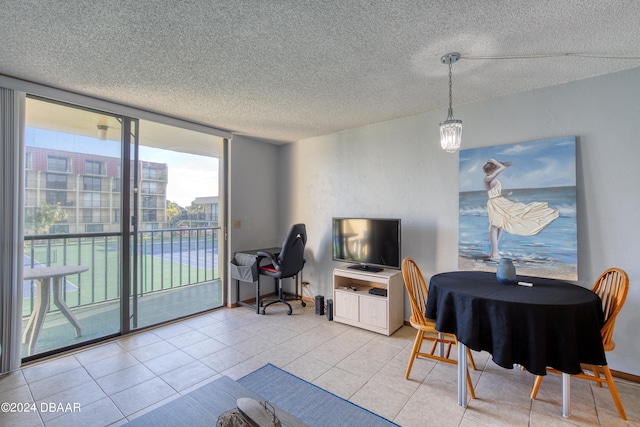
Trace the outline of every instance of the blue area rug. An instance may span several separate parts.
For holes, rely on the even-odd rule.
[[[236,381],[226,376],[215,380],[197,389],[135,419],[128,423],[127,427],[208,427],[215,426],[219,415],[228,410],[235,408],[237,399],[241,397],[249,397],[261,402],[267,399],[274,407],[284,427],[338,427],[342,426],[357,427],[388,427],[397,425],[384,418],[270,364],[268,364]]]
[[[247,388],[311,426],[328,427],[342,426],[357,427],[379,427],[398,426],[386,419],[357,405],[352,403],[271,364],[268,364],[238,380],[237,382]]]
[[[236,407],[236,399],[243,397],[249,397],[261,402],[265,399],[228,377],[224,376],[174,400],[127,423],[127,427],[215,427],[219,415]],[[283,425],[287,427],[307,427],[305,423],[276,407],[276,411]]]

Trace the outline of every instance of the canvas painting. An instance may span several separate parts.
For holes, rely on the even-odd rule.
[[[557,138],[464,150],[460,150],[459,213],[459,268],[466,270],[495,271],[500,258],[512,258],[517,274],[577,281],[576,161],[576,136]]]

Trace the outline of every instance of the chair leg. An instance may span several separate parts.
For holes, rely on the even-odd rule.
[[[477,370],[472,354],[469,348],[467,347],[466,351],[468,360],[471,366],[474,371]]]
[[[600,378],[600,374],[598,366],[592,365],[592,370],[594,377],[599,378]],[[601,381],[597,381],[597,383],[598,387],[602,387],[602,383]]]
[[[628,420],[624,409],[610,370],[607,365],[603,365],[602,370],[605,376],[613,400],[618,410],[621,419]],[[539,390],[543,377],[544,376],[536,376],[536,377],[530,398],[535,399]],[[602,379],[600,378],[598,368],[593,365],[595,377],[593,378],[583,375],[579,375],[579,377],[596,381],[600,385]]]
[[[466,378],[467,386],[469,393],[471,399],[475,399],[476,397],[470,375],[468,368],[466,371]]]
[[[260,305],[262,308],[262,314],[264,315],[266,314],[265,309],[269,306],[276,303],[281,303],[285,304],[288,308],[287,314],[290,315],[292,314],[292,308],[291,306],[284,297],[281,279],[274,279],[276,283],[276,287],[277,297],[273,298],[264,298],[260,300]],[[270,301],[266,305],[262,305],[264,301]]]
[[[530,397],[532,398],[530,399],[535,399],[536,397],[542,382],[543,378],[543,376],[541,376],[537,375],[535,380],[533,388]]]
[[[266,314],[265,311],[267,307],[273,304],[280,303],[287,305],[288,309],[288,313],[286,314],[291,315],[292,313],[292,309],[291,305],[287,302],[283,300],[274,300],[276,301],[271,301],[265,305],[264,305],[262,309],[262,313],[263,315]]]
[[[607,365],[603,365],[602,369],[605,375],[609,389],[620,416],[624,420],[628,420],[625,412],[619,395],[610,370]]]
[[[417,356],[420,350],[424,335],[424,331],[418,329],[416,336],[412,350],[412,351],[408,365],[405,375],[405,379],[408,379],[412,368],[413,363]]]

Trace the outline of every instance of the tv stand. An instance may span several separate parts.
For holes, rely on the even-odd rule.
[[[333,320],[342,323],[362,328],[389,336],[404,324],[404,283],[401,271],[390,269],[374,272],[370,270],[360,270],[350,267],[335,268],[333,272],[334,294],[334,307]],[[387,289],[387,296],[370,294],[369,290],[373,288]]]
[[[346,268],[362,271],[372,272],[375,273],[383,271],[384,269],[380,267],[372,266],[364,264],[355,264],[350,266]]]

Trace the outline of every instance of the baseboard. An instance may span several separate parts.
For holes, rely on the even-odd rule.
[[[613,370],[611,370],[612,376],[618,378],[632,382],[639,383],[640,383],[640,376],[627,373]]]

